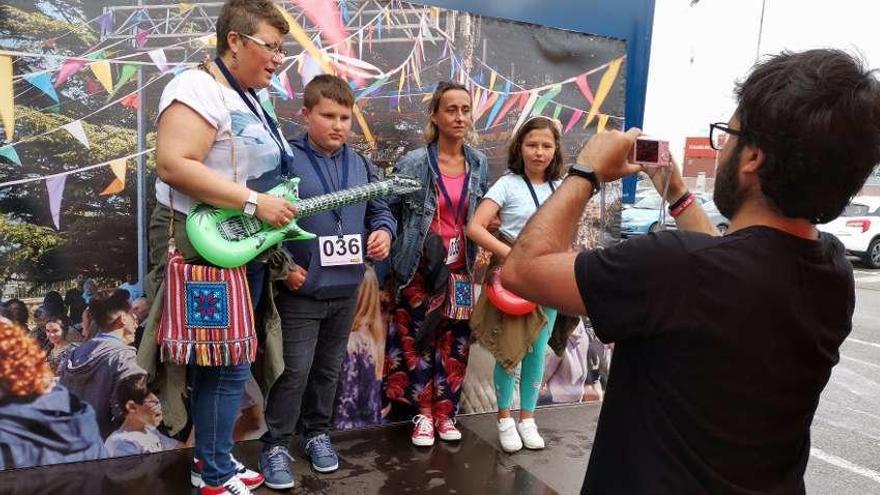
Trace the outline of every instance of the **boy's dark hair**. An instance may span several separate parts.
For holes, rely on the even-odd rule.
[[[311,110],[314,106],[318,105],[322,97],[326,98],[346,107],[353,107],[355,100],[354,95],[349,85],[340,77],[327,74],[323,74],[315,77],[306,85],[304,89],[303,106]]]
[[[148,385],[146,374],[135,374],[122,379],[117,386],[116,392],[117,410],[124,416],[126,413],[126,405],[128,401],[132,401],[138,404],[143,404],[146,399],[152,392]]]
[[[806,219],[813,223],[825,223],[837,217],[843,210],[852,196],[858,192],[875,166],[880,162],[880,86],[872,71],[866,70],[860,60],[840,50],[818,49],[797,53],[785,52],[759,63],[736,91],[738,106],[736,113],[741,127],[736,151],[749,144],[765,152],[766,160],[758,172],[761,190],[772,206],[788,217]]]
[[[89,314],[92,320],[98,327],[102,331],[107,331],[114,319],[113,314],[119,311],[130,311],[130,306],[127,291],[114,289],[112,290],[102,290],[92,297],[88,305]]]
[[[552,181],[561,178],[563,174],[564,160],[561,145],[561,134],[554,120],[546,117],[535,117],[528,120],[518,129],[510,143],[508,150],[508,169],[513,173],[521,175],[525,174],[525,166],[522,155],[522,146],[526,136],[530,131],[538,129],[549,129],[553,136],[556,147],[553,159],[545,171],[545,180]]]
[[[229,49],[227,38],[228,32],[236,32],[241,34],[252,35],[257,31],[259,23],[263,20],[284,34],[289,33],[289,27],[287,22],[273,2],[269,0],[228,0],[224,4],[219,15],[216,26],[216,36],[217,40],[216,51],[218,55],[224,55]]]

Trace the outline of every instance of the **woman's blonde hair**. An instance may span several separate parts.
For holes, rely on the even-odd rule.
[[[473,129],[473,97],[467,87],[459,83],[447,81],[442,81],[438,83],[427,108],[429,117],[425,128],[423,134],[426,144],[431,144],[439,139],[439,130],[436,124],[432,121],[430,117],[438,112],[443,94],[449,91],[458,90],[466,92],[469,96],[472,105],[471,114],[471,126],[469,132],[465,138],[465,142],[472,143],[477,143],[477,135]]]
[[[385,339],[386,333],[383,323],[380,295],[380,288],[377,276],[373,267],[368,265],[365,271],[364,278],[358,290],[356,308],[352,328],[352,332],[367,331],[372,338],[373,343],[371,351],[374,359],[376,379],[381,379],[383,373],[385,349]]]

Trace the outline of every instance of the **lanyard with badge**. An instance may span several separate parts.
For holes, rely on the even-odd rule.
[[[538,199],[536,192],[532,184],[528,178],[524,175],[521,175],[522,179],[525,181],[537,210],[541,204]],[[551,190],[551,194],[555,191],[555,187],[552,180],[548,181]]]
[[[465,160],[466,173],[464,178],[458,204],[454,204],[444,182],[437,160],[436,144],[432,144],[428,146],[428,154],[430,166],[437,179],[437,184],[447,203],[453,212],[453,222],[455,230],[454,237],[450,238],[446,262],[447,266],[458,261],[463,251],[464,240],[460,222],[466,201],[468,192],[470,175],[470,168]]]
[[[318,238],[321,266],[337,266],[363,264],[363,250],[361,234],[343,234],[343,219],[340,208],[332,209],[337,225],[337,236],[322,236]],[[304,148],[307,157],[322,186],[325,193],[329,194],[347,187],[349,178],[348,156],[349,150],[346,146],[343,151],[343,165],[339,184],[332,184],[336,189],[332,188],[319,163],[311,144],[307,142]]]
[[[236,92],[246,105],[251,112],[262,122],[264,126],[267,126],[272,139],[278,147],[280,152],[282,169],[282,173],[285,174],[289,173],[291,163],[290,156],[286,150],[283,143],[283,139],[273,119],[270,117],[265,109],[261,107],[262,113],[258,112],[253,102],[258,100],[257,96],[253,89],[248,89],[248,93],[253,97],[253,101],[249,99],[241,87],[229,71],[225,64],[220,57],[216,57],[214,61],[217,66],[226,79],[231,88]]]

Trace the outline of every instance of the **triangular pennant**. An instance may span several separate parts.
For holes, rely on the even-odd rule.
[[[13,74],[12,59],[10,55],[0,55],[0,87],[5,88],[0,96],[0,120],[3,124],[7,141],[12,141],[14,134],[14,126],[15,122],[14,113],[14,97],[12,81]]]
[[[517,104],[521,99],[521,94],[515,94],[508,98],[506,103],[503,106],[497,116],[491,124],[490,127],[496,125],[503,119],[513,106]],[[528,98],[528,93],[523,93],[524,97]]]
[[[102,36],[109,34],[112,29],[112,24],[113,20],[112,11],[108,11],[99,17],[98,20]]]
[[[86,91],[88,95],[96,95],[102,91],[100,84],[91,77],[87,77],[85,83],[86,81]]]
[[[488,118],[486,122],[486,129],[488,129],[496,119],[500,111],[504,107],[505,102],[508,98],[508,94],[501,94],[501,95],[494,104]]]
[[[60,127],[66,130],[76,139],[87,148],[90,148],[90,145],[81,121],[76,120],[62,126]]]
[[[148,52],[149,57],[159,70],[159,71],[163,73],[167,71],[168,69],[167,59],[164,50],[165,49],[159,49],[153,50]]]
[[[64,191],[67,175],[62,175],[60,176],[47,178],[45,182],[48,191],[50,211],[56,230],[60,229],[60,209]]]
[[[573,128],[584,113],[581,109],[575,109],[566,126],[564,133],[567,133]]]
[[[0,156],[6,158],[7,160],[20,166],[21,162],[19,157],[16,151],[12,145],[7,145],[0,148]]]
[[[534,107],[538,99],[538,91],[531,91],[525,104],[522,108],[522,110],[512,132],[515,133],[526,120],[530,116],[532,108]]]
[[[192,10],[193,6],[185,2],[182,2],[178,4],[178,8],[180,15],[184,15],[188,13]]]
[[[140,106],[140,97],[137,92],[133,92],[120,99],[120,104],[126,107],[131,108],[137,110]]]
[[[555,106],[552,118],[558,121],[562,110],[562,106],[558,103],[554,103]]]
[[[589,125],[593,119],[598,113],[602,104],[610,91],[613,84],[618,74],[623,60],[623,56],[611,62],[602,77],[592,105],[586,120],[586,125]]]
[[[302,65],[300,72],[303,87],[309,83],[314,77],[323,73],[323,72],[318,62],[309,54],[305,53],[302,58]]]
[[[497,73],[493,70],[491,70],[490,77],[490,79],[488,87],[490,90],[494,90],[495,80],[496,82]]]
[[[397,111],[400,112],[399,100],[400,102],[400,95],[405,81],[406,73],[406,66],[404,65],[401,70],[400,80],[399,83],[397,95]]]
[[[561,85],[555,85],[536,102],[532,110],[531,115],[541,115],[543,112],[546,105],[562,91]]]
[[[109,61],[101,60],[89,64],[90,68],[97,79],[108,93],[112,93],[113,87],[112,75]]]
[[[481,103],[476,114],[474,118],[475,122],[479,120],[490,108],[494,108],[496,102],[501,95],[497,92],[493,92],[485,91],[483,95],[485,101]],[[487,94],[488,98],[486,99]]]
[[[270,84],[272,88],[274,88],[284,101],[288,101],[289,97],[286,90],[281,81],[279,76],[277,74],[273,74],[272,79],[271,77]]]
[[[592,105],[594,100],[594,96],[588,84],[586,73],[575,79],[576,84],[587,101]]]
[[[292,99],[296,97],[294,92],[287,72],[283,72],[279,77],[285,92],[288,96],[288,98]]]
[[[121,192],[125,189],[127,159],[122,159],[111,162],[110,166],[115,176],[114,180],[99,194],[100,196],[117,194]]]
[[[57,103],[59,103],[59,98],[52,84],[50,74],[46,72],[41,72],[41,73],[25,75],[25,78],[29,83],[43,92]]]
[[[149,35],[149,31],[145,30],[139,29],[135,37],[137,47],[142,48],[146,43],[147,39]]]
[[[72,75],[80,71],[84,67],[87,62],[85,60],[77,59],[67,59],[62,64],[54,80],[54,87],[57,88],[64,84]]]
[[[128,82],[138,71],[138,66],[131,64],[125,64],[122,69],[119,77],[113,90],[115,92],[122,86]]]
[[[359,100],[368,96],[376,91],[389,80],[387,76],[376,81],[362,91],[360,93],[357,97],[358,101]]]
[[[411,72],[412,76],[415,81],[417,86],[420,88],[422,87],[421,78],[420,80],[419,68],[418,70],[416,59],[412,59],[412,68]]]

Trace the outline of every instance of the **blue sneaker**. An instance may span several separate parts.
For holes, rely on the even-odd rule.
[[[327,473],[332,472],[338,469],[338,457],[327,434],[323,433],[309,439],[305,442],[304,449],[312,464],[313,469],[321,473]]]
[[[280,490],[294,487],[294,478],[292,473],[291,466],[294,460],[290,455],[287,448],[280,445],[276,445],[267,450],[263,450],[260,457],[259,466],[260,470],[265,478],[265,485],[270,488]]]

